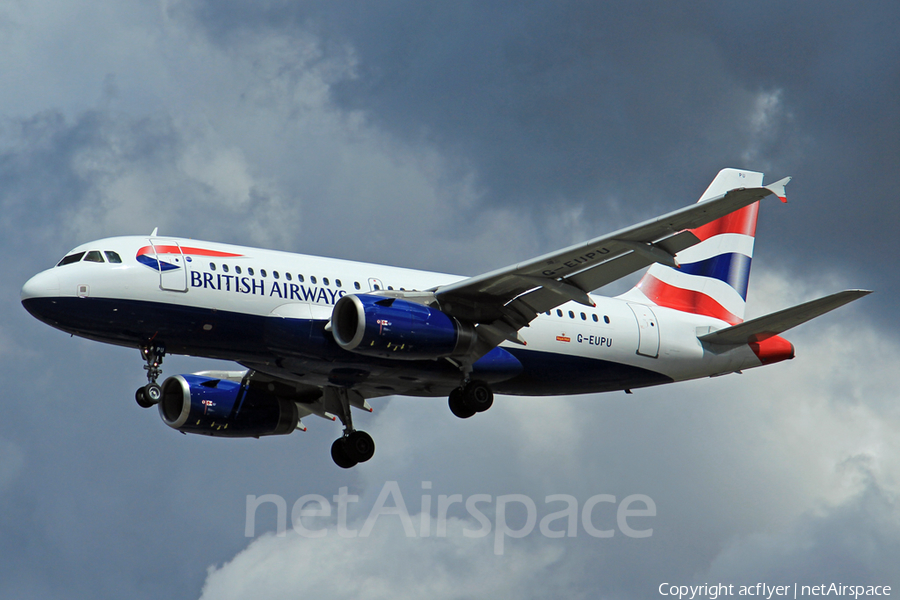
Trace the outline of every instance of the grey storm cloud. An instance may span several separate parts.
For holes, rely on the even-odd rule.
[[[44,0],[0,7],[0,249],[0,353],[4,387],[0,443],[0,596],[15,598],[230,598],[247,591],[265,597],[495,597],[651,598],[660,584],[820,581],[897,585],[900,454],[894,373],[900,352],[892,311],[899,278],[889,264],[898,217],[892,176],[900,165],[897,132],[900,55],[896,3],[782,3],[408,2],[99,2],[87,6]],[[787,207],[771,201],[762,210],[747,311],[758,315],[847,287],[872,287],[879,293],[791,333],[797,360],[738,375],[622,394],[555,398],[500,398],[482,418],[459,421],[441,400],[385,398],[359,419],[379,444],[376,457],[362,469],[340,471],[327,456],[340,427],[317,418],[306,432],[275,439],[225,441],[178,435],[130,398],[144,377],[137,351],[73,339],[30,318],[18,304],[21,283],[88,239],[149,231],[466,274],[498,268],[694,202],[720,167],[764,169],[769,180],[792,174]],[[256,537],[245,538],[246,496],[277,495],[291,503],[307,493],[331,497],[344,485],[361,499],[356,524],[389,481],[396,481],[415,513],[426,481],[434,494],[524,494],[541,506],[546,495],[647,494],[658,506],[651,538],[510,538],[504,556],[492,553],[492,539],[465,539],[466,512],[458,510],[447,538],[411,538],[389,517],[366,539],[277,537],[272,507],[259,510]],[[165,375],[214,368],[217,362],[168,356]]]
[[[726,165],[766,171],[770,177],[794,176],[789,192],[798,209],[764,211],[762,226],[769,235],[761,255],[782,262],[836,266],[862,275],[860,284],[896,295],[896,282],[875,268],[888,246],[900,214],[887,174],[897,170],[900,151],[896,98],[900,92],[900,45],[892,27],[899,9],[891,3],[693,3],[688,6],[668,3],[535,2],[526,4],[496,2],[347,4],[334,2],[226,4],[197,1],[187,5],[215,42],[225,45],[264,31],[317,31],[329,47],[352,46],[358,59],[354,77],[335,82],[332,98],[341,107],[362,111],[375,123],[405,139],[430,142],[474,172],[486,205],[500,203],[539,216],[575,203],[600,224],[610,217],[610,207],[625,204],[649,217],[665,206],[693,201],[718,169]],[[829,233],[842,231],[840,244],[829,243]],[[885,310],[884,300],[872,300]]]

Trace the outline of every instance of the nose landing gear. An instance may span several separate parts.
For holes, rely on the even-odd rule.
[[[156,382],[162,372],[160,366],[165,355],[165,348],[162,346],[155,345],[141,347],[141,354],[146,362],[144,368],[147,372],[148,384],[137,389],[135,393],[135,399],[138,405],[144,408],[149,408],[156,404],[160,401],[162,394],[161,386]]]

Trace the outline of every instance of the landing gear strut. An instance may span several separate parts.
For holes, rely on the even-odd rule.
[[[165,348],[162,346],[141,346],[141,354],[145,361],[144,369],[147,371],[148,384],[137,389],[135,393],[136,402],[143,408],[148,408],[158,403],[162,395],[162,391],[160,385],[156,382],[162,372],[160,368],[165,354]]]
[[[452,413],[456,416],[463,419],[468,418],[479,412],[483,412],[487,410],[492,406],[493,400],[493,393],[487,383],[479,381],[468,381],[462,386],[453,390],[450,394],[449,399],[449,406]]]
[[[350,396],[353,392],[345,388],[327,387],[324,391],[324,402],[327,411],[337,415],[344,426],[344,433],[342,437],[335,440],[331,449],[332,458],[339,467],[347,469],[352,467],[359,463],[368,461],[374,455],[375,447],[374,441],[368,433],[354,429],[352,423]]]

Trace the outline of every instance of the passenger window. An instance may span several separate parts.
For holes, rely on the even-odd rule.
[[[310,280],[312,284],[316,284],[317,282],[317,280],[315,276],[311,276],[310,279]]]
[[[254,276],[254,270],[252,267],[248,267],[248,273],[250,276]]]
[[[388,286],[387,288],[388,290],[392,290],[395,289],[391,286]]]
[[[292,281],[292,277],[290,273],[286,271],[285,276],[288,281]]]
[[[216,270],[216,266],[215,264],[211,262],[209,265],[211,270],[214,271]]]
[[[227,273],[229,272],[229,268],[227,264],[223,264],[222,268],[225,273]]]
[[[235,267],[235,271],[237,274],[241,274],[242,272],[240,265]]]
[[[116,252],[112,251],[105,251],[106,257],[109,263],[119,264],[123,262],[120,257]]]
[[[562,310],[558,309],[556,311],[558,317],[562,317],[563,315],[563,314]]]
[[[594,322],[598,322],[599,321],[597,316],[596,314],[592,314],[592,318]]]
[[[329,284],[329,280],[326,276],[326,278],[323,278],[323,284],[326,286],[330,285]]]
[[[86,255],[83,260],[86,262],[94,262],[101,263],[105,262],[100,251],[89,251]]]
[[[354,282],[354,286],[356,290],[360,290],[361,288],[359,282]]]
[[[341,286],[342,288],[342,284],[340,279],[336,279],[335,281],[336,287],[340,288]]]
[[[267,273],[265,269],[261,269],[260,273],[263,278],[267,277]]]
[[[575,317],[574,312],[572,311],[568,311],[568,314],[570,319],[574,319]]]
[[[297,276],[297,280],[301,283],[303,283],[305,280],[303,275],[302,274],[298,274]]]
[[[604,322],[607,324],[611,323],[610,322],[610,318],[608,316],[604,316]]]
[[[273,276],[275,279],[279,279],[280,276],[278,271],[273,271]]]
[[[582,319],[583,320],[587,320],[586,314],[583,311],[580,315]]]
[[[84,251],[79,253],[72,254],[65,257],[59,262],[57,266],[61,266],[78,262],[81,260],[85,253]]]

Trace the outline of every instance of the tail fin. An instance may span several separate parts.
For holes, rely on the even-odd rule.
[[[691,231],[702,241],[678,254],[679,269],[657,264],[652,265],[642,279],[628,295],[632,298],[644,296],[650,303],[694,314],[704,315],[720,319],[732,325],[743,322],[759,205],[758,202]],[[721,195],[734,188],[762,187],[763,173],[728,168],[720,171],[698,202],[702,202]]]

